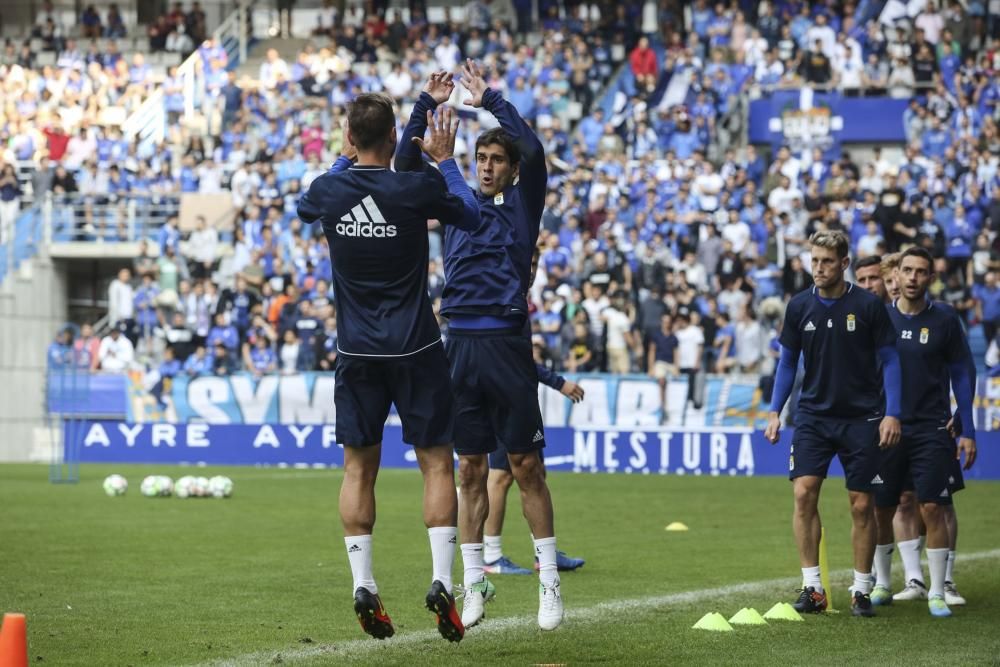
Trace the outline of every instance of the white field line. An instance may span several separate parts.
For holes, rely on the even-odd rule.
[[[567,609],[565,624],[572,626],[594,623],[608,618],[609,613],[615,614],[632,611],[647,611],[659,608],[679,606],[684,607],[721,597],[742,594],[761,594],[778,589],[783,591],[801,585],[801,577],[785,577],[663,595],[605,602],[586,607]],[[426,643],[443,641],[435,630],[426,630],[398,635],[386,641],[378,641],[371,638],[348,640],[335,644],[323,644],[305,647],[290,646],[286,649],[272,649],[199,664],[199,667],[237,667],[270,664],[279,654],[282,664],[326,656],[335,660],[362,658],[380,651],[389,656],[394,647],[409,647]],[[487,620],[480,626],[469,631],[468,637],[473,638],[481,633],[493,635],[538,629],[535,616],[514,616]],[[1000,558],[1000,549],[956,555],[959,562],[966,563]],[[832,578],[844,579],[852,576],[853,570],[843,569],[831,573]]]

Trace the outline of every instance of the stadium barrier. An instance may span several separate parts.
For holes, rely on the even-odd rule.
[[[304,373],[292,375],[177,378],[168,388],[136,372],[130,376],[91,376],[101,385],[84,394],[92,404],[53,405],[55,397],[49,396],[50,405],[64,414],[73,410],[91,418],[67,437],[82,462],[171,463],[319,467],[342,466],[342,448],[336,441],[332,373]],[[702,406],[673,410],[661,426],[658,385],[646,376],[591,375],[573,376],[588,391],[585,401],[577,405],[545,386],[538,390],[546,427],[546,465],[555,470],[633,474],[782,475],[788,471],[791,429],[785,429],[777,447],[765,441],[762,432],[767,408],[754,377],[708,377]],[[978,426],[979,461],[967,476],[978,479],[1000,479],[1000,382],[981,378],[975,414]],[[403,444],[397,416],[392,414],[385,428],[383,462],[386,467],[415,467],[412,449]],[[668,389],[668,405],[682,406],[687,394],[687,381],[673,380]],[[830,474],[842,474],[836,462]]]

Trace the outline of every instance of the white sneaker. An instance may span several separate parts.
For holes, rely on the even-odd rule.
[[[903,590],[893,596],[894,601],[926,600],[928,596],[926,587],[923,582],[915,579],[911,579],[907,583]]]
[[[960,595],[954,583],[947,580],[944,585],[944,597],[945,601],[948,606],[962,606],[966,604],[966,599]]]
[[[540,584],[539,587],[539,602],[538,621],[539,627],[543,630],[554,630],[561,624],[564,614],[564,608],[561,596],[559,580],[557,580],[552,586],[546,587]]]
[[[462,624],[467,629],[476,625],[485,618],[485,603],[491,601],[495,595],[495,586],[484,576],[483,580],[464,590],[462,613]]]

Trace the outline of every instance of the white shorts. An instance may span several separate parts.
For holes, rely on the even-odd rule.
[[[654,361],[653,375],[656,380],[665,380],[670,378],[671,365],[668,362],[660,361]]]

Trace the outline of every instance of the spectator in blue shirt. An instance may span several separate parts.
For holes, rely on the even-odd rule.
[[[215,316],[214,325],[210,330],[206,341],[206,345],[211,348],[221,345],[231,352],[235,351],[239,345],[239,336],[237,328],[226,322],[226,316],[220,313]]]
[[[210,374],[212,371],[212,359],[207,353],[207,348],[203,345],[198,345],[193,353],[185,362],[183,366],[183,370],[189,377],[195,377]]]
[[[179,256],[180,252],[179,244],[180,238],[180,233],[177,227],[178,221],[177,216],[170,216],[167,220],[163,227],[161,227],[158,233],[158,243],[161,255],[166,255],[166,251],[167,247],[172,247],[175,253]]]
[[[997,277],[995,272],[991,271],[986,273],[983,285],[978,285],[973,288],[973,293],[977,300],[977,316],[982,323],[984,335],[988,344],[993,341],[996,335],[998,323],[1000,323],[1000,287],[997,283]]]

